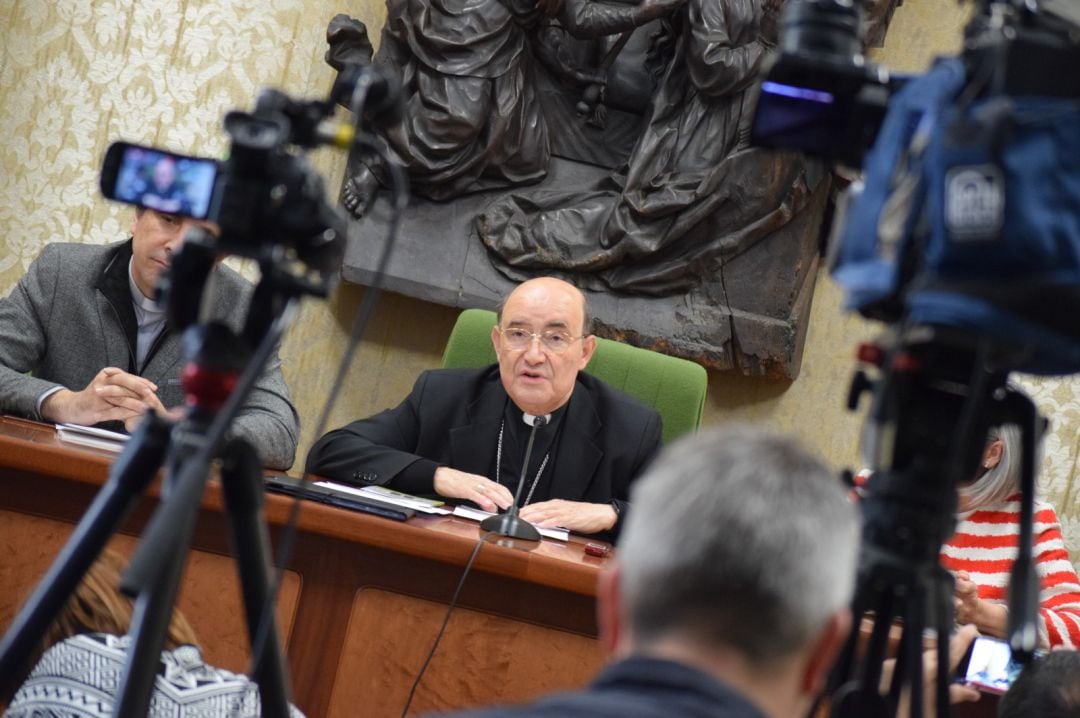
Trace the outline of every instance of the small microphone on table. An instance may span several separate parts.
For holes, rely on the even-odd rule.
[[[504,536],[526,540],[540,541],[540,532],[530,523],[518,517],[519,509],[518,505],[527,474],[536,433],[538,428],[548,423],[548,416],[535,416],[525,415],[525,422],[530,423],[527,419],[532,418],[531,424],[532,428],[527,443],[523,465],[512,505],[505,513],[488,517],[481,522],[481,529]]]

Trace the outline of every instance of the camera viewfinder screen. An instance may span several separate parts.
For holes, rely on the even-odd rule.
[[[115,188],[114,199],[139,205],[170,214],[178,214],[196,218],[205,218],[209,211],[218,164],[212,160],[186,157],[129,145],[123,153],[118,170]]]
[[[775,82],[765,81],[762,86],[752,129],[753,142],[763,146],[799,149],[813,155],[830,156],[836,153],[838,128],[842,128],[849,108],[845,107],[834,94],[820,90]]]

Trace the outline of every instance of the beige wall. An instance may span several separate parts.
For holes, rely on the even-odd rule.
[[[110,140],[121,138],[202,154],[219,154],[226,146],[218,123],[226,109],[250,107],[258,88],[269,84],[302,95],[322,95],[333,79],[323,60],[325,26],[335,12],[347,12],[377,27],[383,16],[383,4],[375,0],[338,1],[299,0],[252,3],[235,0],[140,0],[136,3],[113,0],[10,0],[0,4],[0,292],[6,293],[47,241],[107,242],[122,238],[132,215],[130,209],[102,201],[95,190],[101,155]],[[752,421],[795,434],[838,466],[855,462],[858,419],[842,409],[856,342],[877,332],[877,327],[841,313],[839,291],[823,274],[815,296],[801,376],[795,381],[779,383],[712,372],[705,422]],[[456,314],[455,310],[389,294],[383,297],[329,422],[332,426],[399,402],[420,370],[436,366]],[[299,458],[305,455],[363,289],[344,285],[329,303],[308,302],[282,348],[286,374],[305,423]],[[1068,543],[1080,548],[1080,510],[1074,501],[1080,403],[1076,381],[1023,381],[1056,425],[1045,449],[1044,486],[1062,513]],[[886,47],[876,57],[895,69],[921,70],[935,53],[956,49],[964,16],[952,0],[907,0],[896,12]],[[340,183],[344,160],[323,150],[316,160],[333,188]]]

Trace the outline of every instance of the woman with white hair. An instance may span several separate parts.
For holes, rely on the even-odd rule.
[[[1020,522],[1021,437],[1017,427],[1009,425],[993,429],[983,457],[980,476],[973,483],[960,488],[956,533],[943,545],[940,563],[955,575],[954,604],[957,624],[974,623],[982,634],[1001,637],[1006,636],[1008,620],[1007,594],[1012,566],[1017,556]],[[1080,583],[1063,541],[1057,516],[1052,506],[1038,499],[1035,503],[1033,552],[1040,585],[1039,637],[1042,647],[1080,649]]]

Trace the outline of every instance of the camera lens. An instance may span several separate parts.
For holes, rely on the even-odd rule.
[[[823,60],[849,64],[863,53],[859,37],[859,13],[851,0],[797,0],[786,5],[782,22],[781,45],[782,52],[807,56],[811,55]]]

